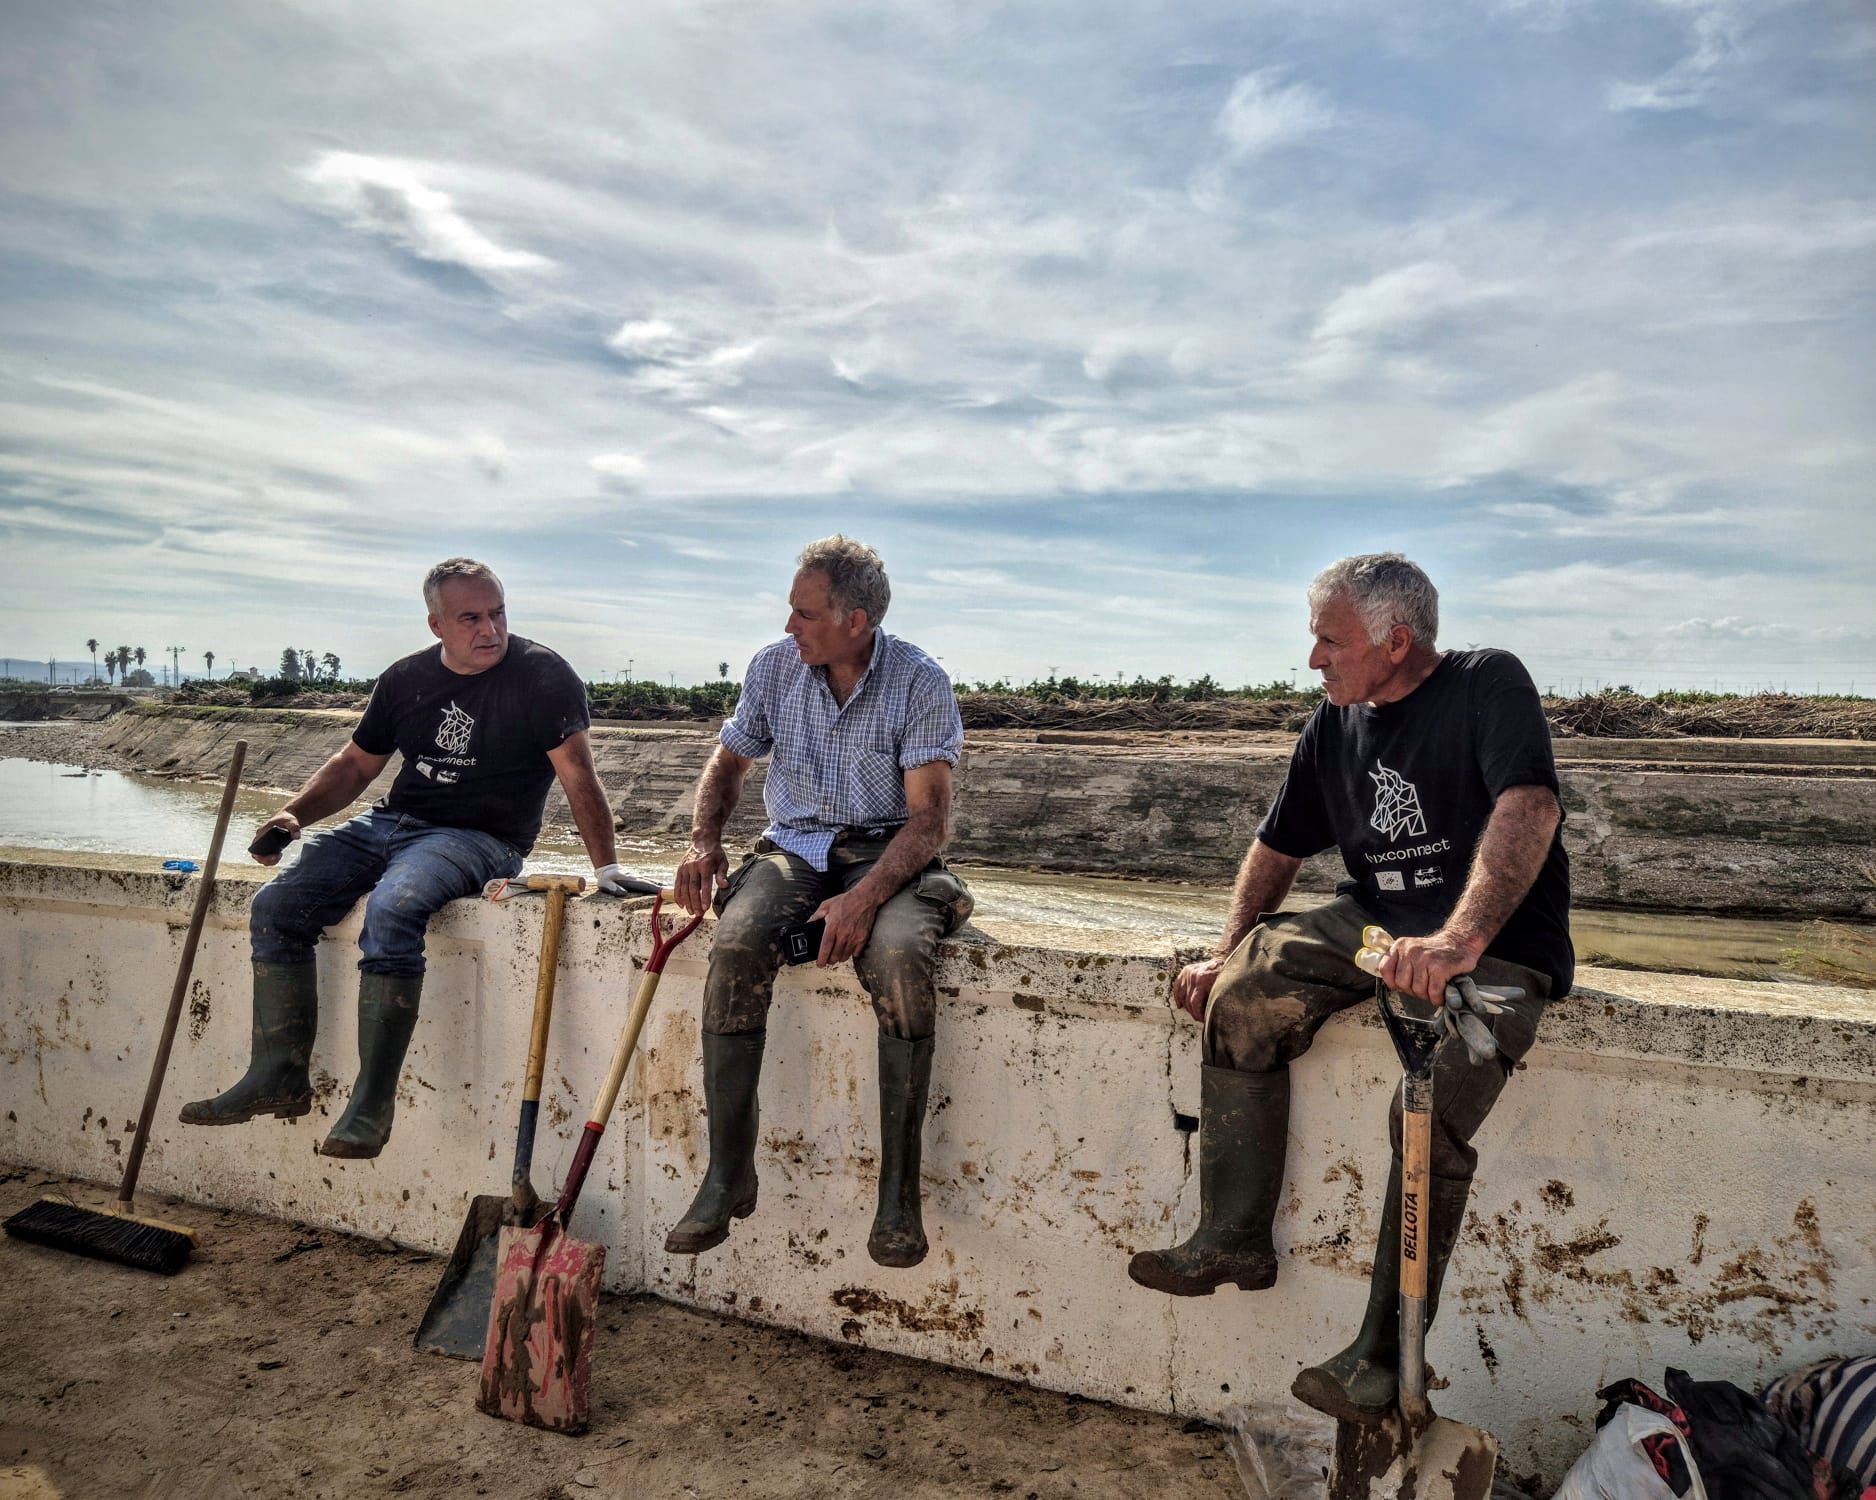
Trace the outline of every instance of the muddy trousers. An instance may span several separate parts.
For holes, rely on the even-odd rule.
[[[667,1253],[699,1253],[723,1242],[732,1220],[753,1212],[757,1191],[754,1163],[758,1081],[774,978],[782,962],[779,930],[806,920],[821,902],[858,884],[882,854],[888,840],[841,837],[833,847],[825,873],[763,839],[718,897],[719,921],[706,982],[702,1024],[706,1100],[710,1116],[711,1161],[693,1203],[666,1238]],[[909,1268],[923,1261],[928,1249],[922,1226],[919,1178],[922,1132],[929,1089],[935,1020],[934,968],[938,941],[968,917],[972,900],[962,880],[936,861],[877,911],[867,944],[855,959],[855,969],[872,1002],[879,1028],[880,1167],[877,1215],[867,1243],[870,1256],[880,1265]]]
[[[705,989],[701,1030],[717,1036],[764,1032],[774,979],[784,957],[777,936],[783,927],[805,921],[824,900],[857,886],[884,851],[888,841],[841,838],[830,852],[828,870],[818,872],[805,860],[761,839],[717,899],[718,922]],[[934,969],[938,942],[968,917],[973,903],[964,881],[936,860],[877,910],[869,940],[852,963],[871,1000],[881,1033],[907,1042],[930,1038],[935,1028]]]
[[[1311,911],[1266,916],[1228,958],[1212,991],[1204,1026],[1205,1064],[1253,1076],[1279,1073],[1305,1052],[1327,1019],[1352,1005],[1373,1003],[1374,981],[1352,963],[1364,925],[1374,920],[1352,898],[1341,897]],[[1490,1022],[1501,1057],[1475,1065],[1462,1045],[1443,1044],[1435,1063],[1431,1166],[1435,1223],[1429,1317],[1438,1297],[1438,1279],[1456,1241],[1477,1159],[1473,1138],[1533,1042],[1549,989],[1548,977],[1520,965],[1486,957],[1473,972],[1479,984],[1522,988],[1527,998],[1509,1003]],[[1397,1088],[1390,1108],[1389,1127],[1393,1158],[1367,1314],[1357,1343],[1319,1368],[1321,1392],[1296,1394],[1339,1416],[1357,1417],[1392,1404],[1392,1367],[1398,1336],[1395,1308],[1398,1265],[1401,1097]]]

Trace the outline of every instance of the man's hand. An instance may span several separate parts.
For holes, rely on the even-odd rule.
[[[869,938],[878,906],[867,893],[857,887],[821,903],[809,917],[808,921],[825,920],[826,925],[821,946],[816,961],[818,967],[826,967],[849,959],[861,951]]]
[[[710,904],[717,889],[727,885],[728,859],[718,843],[705,844],[693,842],[677,869],[674,880],[677,901],[690,915],[701,916]]]
[[[1188,965],[1176,977],[1173,988],[1173,1004],[1202,1024],[1210,994],[1225,962],[1225,956],[1214,957]]]
[[[299,839],[302,831],[300,821],[294,814],[283,809],[258,826],[255,832],[256,839],[273,829],[281,829],[287,833],[290,841]],[[256,862],[264,866],[275,866],[281,857],[279,853],[267,855],[255,855]]]
[[[1437,1005],[1443,1004],[1447,986],[1457,975],[1470,973],[1476,966],[1481,953],[1473,945],[1443,930],[1424,937],[1396,938],[1381,966],[1379,977],[1395,991],[1412,995]]]

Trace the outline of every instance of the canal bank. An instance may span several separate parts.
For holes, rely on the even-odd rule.
[[[716,1253],[667,1257],[662,1237],[690,1200],[705,1156],[696,1025],[709,929],[674,958],[576,1227],[607,1246],[610,1287],[1143,1409],[1218,1419],[1239,1402],[1281,1414],[1297,1367],[1340,1342],[1359,1311],[1387,1157],[1385,1115],[1397,1069],[1380,1028],[1361,1011],[1334,1021],[1298,1066],[1277,1289],[1183,1303],[1141,1291],[1124,1277],[1128,1253],[1187,1233],[1198,1210],[1190,1127],[1198,1106],[1197,1029],[1166,1004],[1176,956],[1162,945],[1081,949],[988,917],[947,941],[924,1184],[933,1256],[913,1272],[882,1272],[863,1252],[874,1178],[873,1022],[851,974],[790,971],[780,980],[764,1083],[760,1208]],[[1743,1383],[1876,1340],[1876,1210],[1868,1195],[1868,1143],[1876,1134],[1876,1022],[1868,996],[1846,990],[1619,973],[1585,967],[1578,996],[1555,1010],[1482,1140],[1483,1165],[1431,1353],[1448,1406],[1502,1434],[1515,1472],[1554,1480],[1587,1439],[1599,1384],[1673,1365]],[[429,995],[405,1077],[393,1147],[375,1163],[336,1163],[311,1151],[343,1104],[352,1070],[357,916],[338,925],[319,950],[325,1009],[314,1057],[319,1099],[309,1119],[206,1132],[174,1124],[175,1105],[224,1085],[246,1061],[246,911],[256,881],[235,869],[216,896],[145,1175],[153,1190],[436,1251],[452,1241],[468,1198],[505,1174],[540,928],[539,908],[459,901],[433,922]],[[0,1157],[102,1182],[116,1175],[193,886],[142,861],[75,856],[0,862]],[[561,1176],[648,938],[644,911],[589,899],[569,921],[536,1163],[539,1182]],[[265,1306],[265,1278],[292,1270],[258,1266],[252,1297]]]
[[[1620,741],[1565,738],[1556,741],[1577,902],[1645,910],[1876,920],[1876,744],[1857,741]],[[963,862],[1073,874],[1120,875],[1227,884],[1285,772],[1292,739],[1282,733],[1078,735],[1068,732],[985,731],[969,736],[958,774],[951,853]],[[223,773],[235,738],[249,740],[248,778],[252,785],[295,788],[348,739],[357,715],[345,712],[137,706],[111,720],[99,746],[148,772],[213,780]],[[637,837],[681,837],[690,827],[692,788],[715,740],[704,728],[621,728],[599,725],[592,733],[595,758],[621,828]],[[751,840],[762,826],[759,766],[726,833],[733,840]],[[1339,876],[1339,862],[1325,855],[1306,863],[1297,888],[1325,892]],[[548,816],[561,810],[556,788]]]

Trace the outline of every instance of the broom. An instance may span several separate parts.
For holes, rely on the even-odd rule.
[[[4,1231],[11,1237],[90,1257],[173,1276],[200,1241],[196,1229],[134,1214],[133,1196],[212,893],[221,850],[241,776],[248,742],[235,742],[211,844],[196,897],[164,1026],[115,1206],[102,1210],[86,1209],[66,1200],[42,1199],[4,1221]]]

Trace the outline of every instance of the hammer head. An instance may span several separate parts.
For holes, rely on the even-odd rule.
[[[491,901],[501,901],[530,894],[543,894],[557,890],[573,895],[581,894],[586,887],[586,879],[580,876],[544,874],[533,874],[509,879],[498,879],[487,882],[482,890],[484,898]]]

